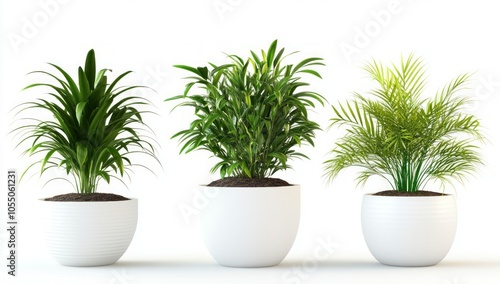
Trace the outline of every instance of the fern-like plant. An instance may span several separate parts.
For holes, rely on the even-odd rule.
[[[323,64],[321,58],[307,58],[294,65],[285,63],[284,48],[277,50],[277,41],[274,40],[267,51],[261,50],[261,56],[251,50],[251,57],[245,60],[236,55],[228,55],[230,62],[219,66],[210,63],[208,67],[193,67],[182,65],[174,66],[192,73],[183,95],[173,97],[167,100],[184,100],[177,105],[192,107],[196,118],[188,128],[177,133],[173,137],[179,137],[183,145],[181,151],[187,153],[196,149],[208,150],[221,160],[212,168],[212,172],[219,170],[222,177],[229,176],[251,178],[266,178],[280,170],[289,168],[289,159],[296,157],[307,157],[293,148],[298,145],[313,144],[314,131],[319,129],[319,125],[308,118],[308,108],[315,106],[314,101],[323,104],[324,98],[317,93],[301,89],[308,85],[299,75],[308,74],[321,78],[320,74],[311,67]],[[190,94],[193,86],[201,87],[202,93]]]
[[[478,119],[463,111],[467,99],[456,94],[464,88],[470,76],[466,74],[459,76],[441,90],[432,98],[421,98],[426,81],[422,60],[410,55],[407,59],[401,58],[400,64],[387,67],[374,61],[364,68],[378,84],[378,88],[374,89],[367,95],[355,94],[355,100],[333,107],[334,116],[331,120],[331,125],[347,128],[347,134],[335,143],[332,158],[325,162],[327,177],[331,180],[342,170],[349,167],[358,167],[362,169],[356,180],[363,185],[369,177],[376,175],[386,179],[391,185],[393,190],[401,192],[415,192],[421,190],[429,180],[438,180],[443,184],[455,179],[462,181],[468,174],[472,173],[481,162],[477,149],[476,142],[482,140]]]
[[[144,124],[142,114],[148,112],[137,109],[150,103],[144,98],[128,94],[133,90],[142,86],[116,86],[131,71],[125,72],[109,84],[106,74],[110,69],[103,69],[96,73],[95,50],[90,50],[87,55],[84,68],[78,67],[78,76],[75,81],[66,71],[54,64],[49,64],[56,69],[58,74],[54,74],[46,71],[37,71],[31,72],[46,75],[56,83],[37,83],[29,85],[24,89],[44,88],[49,91],[35,101],[22,104],[21,113],[31,115],[31,118],[22,120],[34,122],[14,129],[22,134],[20,144],[29,143],[25,155],[40,155],[41,159],[31,164],[27,170],[38,163],[41,167],[41,174],[52,168],[63,167],[68,175],[73,175],[76,191],[83,195],[94,193],[101,179],[109,183],[112,178],[121,179],[133,163],[129,157],[136,153],[144,153],[156,159],[153,144],[154,140],[143,134],[152,132]],[[54,118],[46,122],[32,116],[37,113],[48,113]]]

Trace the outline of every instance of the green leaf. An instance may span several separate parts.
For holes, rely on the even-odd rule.
[[[196,74],[197,75],[203,78],[202,73],[200,73],[200,69],[198,68],[196,68],[184,65],[174,65],[175,68],[183,69],[191,72]]]
[[[42,175],[49,169],[62,166],[70,176],[68,180],[74,185],[77,192],[81,194],[94,193],[100,180],[111,181],[110,171],[120,172],[121,178],[133,166],[138,164],[131,162],[138,152],[159,161],[155,154],[155,135],[143,120],[146,114],[152,113],[148,108],[151,102],[142,96],[132,95],[131,91],[142,86],[118,86],[118,82],[132,71],[124,72],[108,85],[105,73],[110,69],[101,69],[96,77],[95,53],[92,49],[87,55],[84,68],[78,67],[78,78],[74,79],[65,71],[57,65],[48,63],[56,70],[56,74],[46,71],[37,71],[29,73],[45,76],[46,81],[30,84],[23,89],[40,88],[39,98],[20,105],[18,115],[23,116],[15,130],[20,138],[19,147],[26,147],[24,153],[34,158],[42,157],[28,167],[26,171],[41,163],[40,175]],[[50,119],[38,119],[32,115],[34,110],[42,116]]]
[[[81,119],[85,108],[85,105],[88,103],[86,102],[81,102],[77,104],[76,109],[76,114],[77,120],[79,124],[81,123]]]
[[[101,171],[99,172],[99,176],[101,176],[109,185],[110,181],[110,176],[107,172],[103,171]]]
[[[325,161],[326,175],[331,182],[344,168],[355,167],[361,169],[356,180],[362,185],[372,176],[380,176],[390,184],[393,190],[404,192],[418,192],[430,181],[438,181],[448,184],[452,178],[462,182],[465,175],[472,173],[481,162],[475,143],[482,141],[482,135],[477,127],[479,123],[478,119],[463,112],[466,100],[456,95],[470,76],[462,74],[439,91],[434,98],[422,98],[422,93],[426,78],[421,60],[410,55],[406,59],[402,57],[400,62],[387,67],[375,61],[367,64],[364,68],[378,85],[366,95],[355,94],[355,99],[344,104],[332,107],[334,114],[330,124],[344,128],[347,134],[337,140],[331,152],[333,157]]]
[[[267,64],[269,68],[271,68],[273,64],[274,58],[275,53],[277,45],[277,40],[274,40],[270,46],[267,53]]]
[[[80,67],[79,66],[78,73],[79,77],[79,81],[80,91],[81,97],[79,102],[82,102],[87,101],[88,97],[90,94],[90,87],[89,82],[82,68]]]
[[[97,74],[97,76],[96,76],[94,84],[97,82],[97,83],[101,82],[101,80],[107,81],[105,80],[105,76],[106,78],[105,73],[108,71],[112,71],[109,69],[101,69]],[[104,85],[106,85],[105,83]]]
[[[86,58],[85,69],[85,73],[88,80],[88,83],[91,90],[95,89],[94,88],[96,72],[95,53],[93,49],[91,49],[88,53]]]
[[[83,166],[87,160],[88,150],[87,146],[85,144],[76,142],[76,151],[78,164],[81,166]]]
[[[55,153],[56,149],[54,149],[47,151],[47,152],[45,156],[42,161],[41,167],[42,171],[44,170],[46,165],[54,153]]]
[[[189,81],[185,87],[183,95],[167,98],[166,101],[181,100],[173,109],[186,106],[192,109],[194,114],[192,122],[171,137],[179,139],[181,153],[188,153],[197,149],[211,152],[218,160],[211,171],[220,171],[221,177],[230,176],[257,178],[268,177],[276,172],[290,167],[287,163],[294,158],[308,158],[293,148],[306,144],[313,145],[314,132],[319,129],[319,125],[308,118],[308,110],[315,107],[314,103],[318,102],[323,105],[325,98],[318,94],[304,89],[310,85],[296,74],[291,73],[295,65],[285,63],[284,47],[277,53],[277,39],[266,50],[262,49],[260,53],[251,51],[248,59],[235,55],[228,55],[228,61],[220,65],[209,63],[207,67],[193,67],[182,65],[174,66],[196,75],[185,78]],[[323,65],[319,58],[301,60],[303,66],[309,66],[300,71],[320,77],[315,67]]]
[[[109,147],[106,148],[112,156],[113,158],[112,162],[117,166],[121,176],[123,176],[125,169],[122,158],[118,151],[115,148]]]

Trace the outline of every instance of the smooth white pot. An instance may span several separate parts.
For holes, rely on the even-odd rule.
[[[451,195],[424,197],[377,196],[368,194],[363,197],[362,212],[362,227],[365,240],[368,247],[373,256],[382,264],[397,266],[430,266],[439,263],[447,254],[453,243],[456,231],[457,221],[457,214],[455,197]]]
[[[131,199],[123,201],[97,202],[68,202],[40,201],[44,211],[45,232],[47,244],[52,255],[60,264],[67,266],[100,266],[113,264],[124,254],[132,240],[136,229],[138,214],[138,199]]]
[[[200,190],[203,195],[209,197],[208,205],[201,213],[201,220],[204,240],[209,251],[213,257],[220,265],[234,267],[264,267],[277,265],[286,257],[294,242],[298,229],[300,218],[300,186],[294,184],[293,186],[248,188],[209,187],[203,186]]]

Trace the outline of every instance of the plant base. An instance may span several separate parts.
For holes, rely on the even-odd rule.
[[[290,186],[290,184],[283,180],[275,178],[249,178],[231,177],[227,177],[222,179],[216,180],[212,182],[207,186],[212,187],[271,187]]]
[[[57,195],[53,197],[44,199],[45,201],[49,201],[72,202],[90,202],[97,201],[102,202],[113,201],[117,201],[130,200],[120,195],[108,193],[93,193],[84,195],[76,193],[70,193],[68,194]]]

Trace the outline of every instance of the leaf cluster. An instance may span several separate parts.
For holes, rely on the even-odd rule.
[[[301,89],[309,85],[299,75],[308,74],[321,78],[319,73],[312,68],[323,64],[321,58],[306,58],[295,65],[283,63],[285,58],[284,49],[277,50],[277,41],[275,40],[266,51],[262,50],[260,55],[252,51],[250,57],[245,60],[236,55],[228,55],[230,62],[221,66],[209,63],[209,67],[193,67],[182,65],[174,66],[192,73],[183,95],[176,96],[166,100],[183,100],[177,106],[192,107],[196,117],[189,127],[175,134],[183,145],[181,151],[187,153],[196,149],[208,150],[221,160],[212,168],[212,172],[219,170],[222,177],[229,176],[256,178],[268,177],[280,170],[289,169],[289,158],[307,158],[304,154],[295,150],[295,146],[305,144],[313,145],[314,131],[320,129],[319,125],[308,118],[308,108],[314,108],[316,103],[323,104],[324,99],[319,93]],[[194,86],[203,93],[191,94]]]
[[[106,73],[112,70],[104,69],[96,72],[95,50],[90,50],[87,55],[84,68],[78,67],[78,76],[75,81],[66,71],[54,64],[50,64],[58,72],[55,74],[45,71],[30,72],[46,75],[57,83],[34,83],[23,89],[40,88],[50,89],[45,95],[32,102],[24,103],[20,112],[30,114],[41,111],[49,114],[54,118],[48,121],[32,118],[24,119],[30,122],[13,130],[21,133],[21,144],[29,143],[25,153],[31,155],[39,154],[44,158],[32,164],[28,169],[40,163],[42,174],[50,168],[63,167],[68,175],[72,175],[77,192],[81,194],[95,193],[99,181],[103,180],[109,183],[112,178],[121,179],[133,165],[130,156],[136,153],[144,153],[156,159],[153,139],[148,136],[151,131],[145,126],[142,116],[148,112],[137,108],[148,105],[149,101],[142,97],[128,94],[141,86],[118,86],[119,82],[132,71],[124,72],[109,84]]]
[[[383,177],[390,183],[393,189],[402,192],[414,192],[422,189],[428,181],[433,180],[449,183],[452,178],[461,181],[468,175],[472,173],[481,162],[477,149],[476,142],[482,140],[479,121],[475,116],[463,112],[467,99],[457,94],[465,87],[470,75],[466,74],[458,76],[431,98],[421,98],[426,81],[422,60],[411,55],[407,59],[401,58],[400,64],[387,67],[374,61],[366,65],[365,69],[379,86],[367,95],[355,94],[355,99],[333,107],[334,116],[331,120],[331,126],[344,127],[347,131],[345,136],[337,141],[332,151],[333,157],[325,162],[327,177],[331,180],[342,170],[349,167],[360,167],[361,171],[357,179],[359,183],[364,184],[368,178],[375,175]]]

